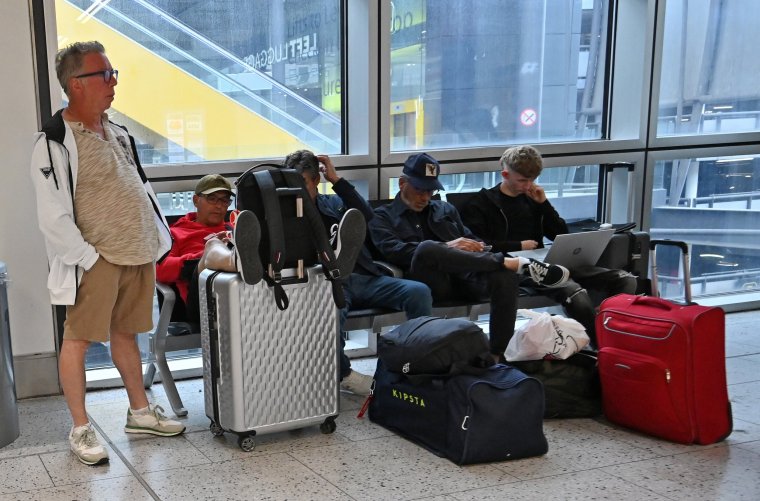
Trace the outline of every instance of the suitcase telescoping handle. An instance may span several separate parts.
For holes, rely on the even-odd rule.
[[[691,280],[689,262],[689,252],[688,243],[681,241],[670,240],[664,239],[652,239],[649,244],[650,250],[652,295],[660,298],[660,293],[658,281],[656,258],[656,246],[663,245],[678,247],[681,251],[684,275],[684,292],[686,304],[692,304],[691,284]]]

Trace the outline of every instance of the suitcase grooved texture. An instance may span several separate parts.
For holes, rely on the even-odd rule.
[[[297,428],[321,422],[327,417],[338,414],[337,351],[338,347],[337,312],[332,299],[331,286],[318,269],[309,268],[307,283],[284,286],[291,304],[284,312],[277,309],[272,291],[263,281],[253,286],[244,284],[236,274],[220,274],[215,278],[212,289],[217,301],[219,340],[219,377],[217,384],[220,426],[231,431],[275,431]],[[206,414],[213,418],[213,398],[210,373],[211,364],[206,301],[201,300]],[[201,275],[201,297],[205,298],[205,278]]]

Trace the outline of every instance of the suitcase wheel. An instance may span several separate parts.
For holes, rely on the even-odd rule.
[[[215,437],[221,436],[224,434],[224,430],[216,423],[212,421],[210,425],[210,430],[213,436],[217,436]]]
[[[250,435],[246,436],[240,436],[238,439],[238,444],[241,449],[246,452],[251,452],[255,447],[255,441],[254,436]]]
[[[327,418],[324,422],[320,424],[320,429],[321,433],[326,434],[330,434],[335,431],[337,426],[335,422],[335,418],[336,417],[332,416]]]

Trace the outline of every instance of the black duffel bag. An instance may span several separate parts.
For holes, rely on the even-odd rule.
[[[597,364],[597,358],[594,352],[583,350],[564,360],[543,360],[508,362],[525,373],[539,380],[543,383],[546,402],[544,418],[573,418],[594,417],[602,414],[601,390]]]
[[[378,345],[378,357],[389,371],[406,374],[456,374],[469,367],[486,367],[493,364],[490,354],[488,337],[477,324],[465,319],[448,319],[424,316],[409,320],[381,336]]]
[[[541,383],[512,367],[497,365],[482,370],[480,375],[464,374],[448,377],[410,378],[404,375],[387,370],[379,359],[375,375],[375,387],[369,406],[369,416],[371,420],[426,448],[438,456],[445,457],[458,464],[467,464],[500,461],[530,457],[545,454],[549,448],[543,432],[543,416],[544,398]]]

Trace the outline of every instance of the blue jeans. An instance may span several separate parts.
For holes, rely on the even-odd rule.
[[[404,311],[408,319],[431,314],[432,306],[432,296],[430,290],[425,284],[416,281],[384,276],[364,275],[353,272],[343,284],[346,306],[340,310],[339,320],[341,345],[340,356],[340,379],[346,377],[351,371],[350,359],[344,353],[345,341],[342,334],[345,320],[350,309],[375,308],[386,308]]]

